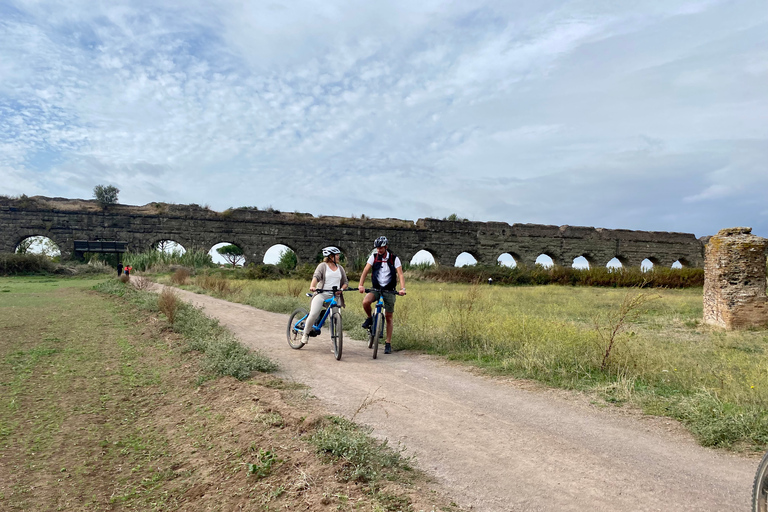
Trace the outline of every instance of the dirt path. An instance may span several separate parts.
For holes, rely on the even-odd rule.
[[[673,421],[595,407],[576,394],[542,389],[530,384],[487,378],[429,357],[399,352],[372,360],[366,343],[346,338],[341,362],[334,360],[326,332],[299,351],[290,349],[285,340],[286,316],[179,290],[180,295],[226,325],[248,346],[260,349],[282,366],[282,377],[306,383],[333,413],[353,417],[365,400],[383,399],[359,411],[354,420],[371,425],[376,435],[388,438],[393,445],[401,442],[418,460],[418,465],[438,479],[458,504],[476,511],[747,511],[756,460],[700,447]]]

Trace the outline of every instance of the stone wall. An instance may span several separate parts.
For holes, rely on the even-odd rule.
[[[676,260],[689,267],[703,267],[703,244],[693,234],[620,230],[586,227],[420,219],[416,222],[398,219],[370,219],[334,217],[314,217],[310,214],[290,213],[243,208],[218,212],[196,205],[175,205],[156,203],[140,206],[114,205],[105,210],[93,201],[38,197],[17,199],[0,197],[0,252],[12,252],[23,239],[30,236],[47,236],[58,245],[64,259],[72,256],[74,240],[125,240],[133,252],[148,250],[159,240],[173,240],[188,250],[208,250],[219,242],[234,243],[243,249],[248,262],[261,262],[266,251],[275,244],[284,244],[295,251],[300,262],[313,262],[322,247],[335,244],[350,258],[366,257],[370,252],[373,240],[382,234],[390,238],[392,250],[407,262],[420,250],[428,250],[439,264],[452,266],[463,251],[471,254],[479,263],[492,264],[504,253],[512,255],[519,264],[533,265],[539,255],[546,254],[557,264],[570,266],[575,258],[582,256],[593,266],[604,267],[614,256],[626,267],[638,267],[646,257],[655,264],[669,268]]]
[[[703,303],[705,323],[729,329],[736,329],[754,327],[768,327],[768,296],[766,296],[766,251],[768,240],[751,234],[751,228],[731,228],[721,230],[708,241],[705,251],[705,278]]]

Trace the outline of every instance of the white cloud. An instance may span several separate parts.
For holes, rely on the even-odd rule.
[[[768,157],[741,141],[766,142],[768,93],[764,86],[768,17],[755,1],[670,3],[656,0],[631,7],[587,1],[531,3],[489,1],[476,4],[437,1],[369,3],[342,1],[274,4],[218,2],[27,2],[0,6],[0,74],[0,174],[0,194],[26,187],[52,195],[89,196],[94,184],[110,182],[121,188],[121,200],[139,203],[160,200],[209,204],[216,208],[248,204],[349,215],[349,207],[313,204],[319,183],[339,183],[362,202],[358,213],[410,217],[455,213],[479,219],[597,224],[610,217],[631,227],[707,232],[716,221],[708,212],[725,207],[742,195],[752,198]],[[690,215],[676,215],[659,197],[692,210]],[[373,199],[374,190],[384,190],[397,201]],[[677,198],[656,192],[657,187],[675,190]],[[633,194],[620,194],[619,186],[632,187]],[[715,169],[728,169],[728,178],[719,177]],[[620,207],[605,197],[622,196]]]

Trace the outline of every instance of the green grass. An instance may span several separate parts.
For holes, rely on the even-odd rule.
[[[604,348],[597,335],[595,321],[605,327],[627,293],[640,293],[636,290],[588,287],[539,286],[511,287],[408,281],[408,296],[397,299],[393,345],[397,349],[410,349],[438,355],[476,365],[494,373],[538,380],[552,386],[580,390],[599,395],[608,403],[636,405],[648,413],[673,417],[684,423],[704,445],[758,450],[768,445],[768,330],[724,331],[702,325],[702,288],[643,290],[657,296],[618,338],[605,370],[600,369]],[[230,281],[230,291],[218,296],[271,311],[286,313],[299,306],[307,307],[308,299],[303,294],[309,283],[292,280],[270,281],[235,281]],[[363,319],[359,294],[347,294],[348,306],[344,312],[346,335],[362,340],[364,333],[359,326]]]
[[[188,304],[180,301],[176,319],[172,328],[186,339],[188,349],[202,352],[205,356],[203,365],[210,376],[231,376],[241,380],[247,379],[255,372],[272,372],[277,370],[277,365],[259,352],[248,349],[239,342],[230,331],[220,325],[218,321],[208,317],[199,310]],[[114,279],[99,282],[95,289],[122,297],[138,307],[147,311],[157,312],[157,294],[139,291]]]

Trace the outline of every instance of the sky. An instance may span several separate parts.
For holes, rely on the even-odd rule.
[[[473,220],[688,232],[702,237],[731,226],[751,226],[754,233],[768,238],[768,4],[765,0],[531,1],[302,1],[283,2],[201,1],[0,1],[0,194],[92,198],[94,185],[115,185],[121,203],[141,205],[154,201],[206,205],[215,210],[246,206],[329,215],[417,218],[456,216]]]

